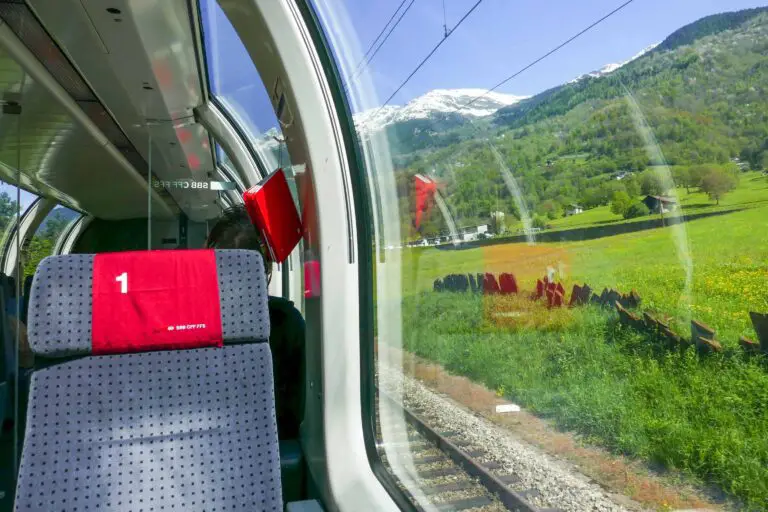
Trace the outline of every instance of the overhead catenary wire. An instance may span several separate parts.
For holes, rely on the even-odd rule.
[[[435,53],[440,47],[455,31],[475,10],[484,0],[478,0],[462,17],[453,28],[446,32],[444,36],[433,48],[408,76],[395,90],[383,104],[378,108],[380,109],[384,108],[399,92]]]
[[[572,42],[591,30],[635,1],[636,0],[626,0],[626,1],[608,13],[592,23],[554,48],[523,67],[473,99],[467,103],[461,106],[456,110],[457,112],[469,107],[477,101],[526,71],[547,58]]]
[[[415,2],[415,0],[411,0],[384,37],[370,56],[363,59],[362,65],[359,64],[351,79],[352,80],[356,80],[363,72],[386,42],[390,36],[408,12]],[[397,14],[396,10],[395,14]]]
[[[402,0],[387,22],[382,28],[377,36],[369,46],[365,53],[358,63],[356,64],[355,68],[356,72],[359,69],[370,53],[371,51],[379,40],[402,7],[408,0]]]

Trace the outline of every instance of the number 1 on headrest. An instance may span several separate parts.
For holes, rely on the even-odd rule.
[[[121,283],[121,293],[126,294],[127,294],[128,290],[128,276],[127,272],[123,272],[123,273],[117,276],[115,280]]]

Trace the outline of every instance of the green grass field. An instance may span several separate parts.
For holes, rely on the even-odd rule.
[[[766,188],[768,181],[760,172],[748,172],[741,174],[739,185],[735,190],[727,194],[718,205],[704,193],[693,189],[690,192],[684,188],[679,188],[675,191],[684,211],[688,215],[707,212],[731,210],[731,209],[757,206],[761,204],[768,204],[768,194]],[[611,213],[609,204],[587,210],[580,214],[556,219],[548,221],[553,231],[602,225],[607,225],[646,220],[650,218],[660,218],[660,214],[628,220],[624,220],[621,216]],[[509,226],[510,230],[514,232],[522,228],[522,224],[518,222]],[[636,198],[639,202],[642,197]]]
[[[569,316],[535,325],[523,323],[518,327],[498,322],[490,312],[505,309],[500,297],[484,298],[479,296],[424,292],[407,298],[404,304],[404,348],[497,391],[532,412],[553,420],[558,427],[581,435],[584,439],[619,453],[681,471],[703,481],[717,484],[730,494],[750,504],[752,509],[762,509],[768,499],[768,373],[765,359],[717,355],[700,358],[692,348],[684,353],[667,351],[633,331],[620,327],[612,314],[592,307],[557,312]],[[530,312],[541,320],[548,313],[542,305],[540,312]]]
[[[562,270],[569,293],[572,284],[586,282],[599,293],[603,287],[612,287],[625,293],[635,288],[644,300],[643,308],[672,317],[680,334],[687,333],[690,317],[714,326],[725,345],[735,345],[741,335],[756,337],[748,315],[748,311],[768,311],[768,180],[742,181],[742,185],[720,208],[730,208],[731,213],[699,219],[669,227],[652,229],[578,242],[542,243],[532,246],[522,243],[492,245],[464,250],[439,250],[431,247],[403,250],[403,293],[407,295],[432,288],[433,280],[451,273],[486,272],[513,272],[523,288],[533,289],[536,280],[545,274],[547,266]],[[690,194],[683,203],[695,201],[698,194]]]
[[[739,335],[755,336],[747,312],[768,310],[768,183],[766,179],[745,181],[718,207],[707,205],[702,193],[683,196],[686,213],[703,209],[718,209],[730,212],[673,226],[575,242],[491,245],[464,250],[403,249],[403,338],[406,349],[484,384],[537,413],[554,419],[556,423],[612,450],[681,470],[705,481],[713,482],[757,510],[768,504],[768,360],[764,357],[747,357],[736,347]],[[559,270],[568,286],[586,281],[599,292],[605,285],[625,292],[635,288],[644,299],[641,308],[670,316],[675,330],[688,337],[690,317],[712,325],[727,350],[721,355],[700,356],[692,349],[684,353],[668,352],[642,335],[618,326],[615,313],[592,307],[551,311],[524,298],[497,297],[431,292],[433,279],[452,273],[489,272],[513,272],[526,293],[549,266]]]

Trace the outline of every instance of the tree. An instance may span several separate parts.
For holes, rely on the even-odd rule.
[[[712,165],[697,165],[689,168],[688,175],[688,183],[687,187],[701,187],[703,178],[715,169],[716,171],[716,167]]]
[[[531,223],[533,228],[545,229],[547,225],[546,220],[545,218],[538,215],[534,215]]]
[[[542,202],[537,209],[537,212],[543,215],[546,215],[548,219],[553,220],[557,218],[562,216],[562,208],[558,202],[554,200],[549,199]]]
[[[690,193],[690,187],[695,185],[691,185],[691,176],[688,168],[681,166],[677,166],[673,169],[672,173],[675,184],[678,188],[679,186],[685,187],[687,192]]]
[[[25,248],[24,248],[22,260],[24,263],[24,271],[25,275],[34,275],[35,270],[42,259],[52,254],[54,246],[54,240],[50,238],[34,237],[28,241]]]
[[[7,192],[2,192],[0,195],[0,234],[5,231],[5,229],[11,220],[13,219],[17,212],[17,204],[15,200],[13,200]]]
[[[719,200],[728,192],[732,190],[736,187],[737,183],[736,177],[729,173],[718,169],[713,169],[702,179],[701,188],[711,199],[715,200],[717,205],[719,205]]]
[[[642,174],[640,182],[641,193],[645,195],[662,195],[665,191],[663,182],[660,176],[655,172],[651,170],[647,170]]]
[[[622,181],[625,187],[627,194],[632,198],[637,196],[641,194],[640,185],[637,179],[633,173],[632,175],[625,177]]]
[[[617,215],[624,216],[626,212],[632,204],[632,200],[627,192],[622,191],[618,191],[613,194],[613,196],[610,207],[611,208],[611,212]]]
[[[36,237],[41,237],[54,240],[61,234],[69,223],[69,220],[59,211],[54,210],[44,221],[44,223],[40,226],[35,234]]]
[[[643,202],[637,202],[630,205],[628,209],[624,213],[624,219],[630,219],[648,215],[650,212],[648,208]]]

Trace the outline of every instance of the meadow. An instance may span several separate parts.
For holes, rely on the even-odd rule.
[[[459,250],[428,248],[403,249],[403,295],[408,295],[432,289],[434,279],[453,273],[492,272],[513,272],[524,289],[533,290],[537,278],[543,277],[548,266],[558,271],[569,293],[573,284],[586,282],[599,294],[603,287],[612,287],[622,292],[637,290],[643,300],[642,309],[669,316],[680,334],[688,333],[690,317],[714,327],[725,346],[735,346],[740,335],[756,338],[748,315],[748,311],[768,311],[768,179],[750,180],[720,203],[724,214],[662,228],[650,229],[590,240],[529,245],[524,243],[499,244]],[[683,204],[696,205],[707,199],[702,193],[693,193],[683,198]],[[684,214],[698,209],[684,206]]]
[[[765,189],[766,179],[760,172],[753,171],[744,173],[740,177],[740,182],[737,188],[723,197],[719,204],[711,200],[703,193],[694,188],[688,189],[682,187],[675,189],[675,194],[685,214],[692,214],[725,211],[768,204],[768,194]],[[609,204],[586,210],[579,215],[565,216],[547,222],[553,231],[568,229],[610,225],[637,222],[649,219],[658,219],[662,216],[658,214],[626,220],[620,216],[611,212]],[[512,232],[522,229],[522,224],[518,222],[508,226]],[[638,196],[635,200],[640,201],[644,196]]]
[[[407,298],[404,305],[404,348],[441,365],[450,372],[468,377],[542,417],[551,419],[558,428],[578,434],[585,442],[601,445],[616,453],[643,460],[655,466],[680,471],[700,481],[717,485],[754,509],[764,509],[768,494],[768,370],[765,359],[719,354],[701,358],[692,348],[685,352],[669,352],[634,331],[622,327],[612,315],[595,307],[559,310],[552,314],[541,304],[526,322],[501,322],[492,312],[505,310],[504,297],[424,293]]]
[[[712,482],[757,510],[768,504],[768,362],[764,356],[748,357],[737,348],[738,336],[756,337],[747,312],[768,310],[768,180],[746,180],[721,206],[705,205],[707,198],[697,193],[684,196],[685,213],[698,208],[719,208],[729,212],[672,226],[576,242],[490,245],[463,250],[424,248],[403,250],[403,337],[405,349],[485,385],[555,423],[613,451],[685,472],[705,482]],[[644,335],[619,325],[615,312],[595,307],[551,310],[526,298],[548,267],[555,268],[570,294],[571,284],[587,282],[596,291],[609,286],[624,292],[636,289],[642,298],[641,309],[670,317],[674,330],[688,337],[691,317],[714,327],[725,350],[720,354],[700,356],[694,350],[669,352]],[[513,272],[524,292],[514,297],[432,292],[433,280],[451,273]]]

